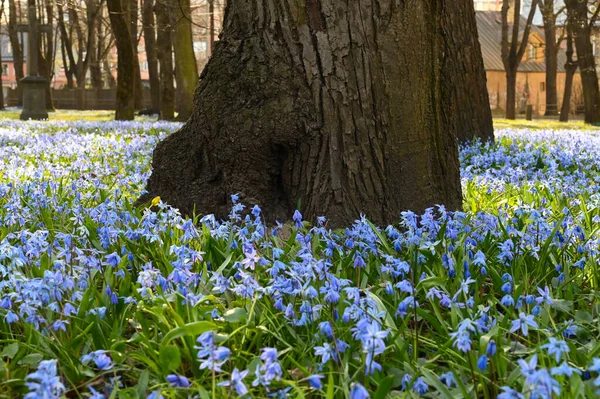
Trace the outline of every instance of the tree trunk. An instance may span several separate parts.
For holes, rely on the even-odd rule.
[[[138,54],[138,0],[129,0],[129,18],[131,39],[133,47],[134,57],[134,67],[135,89],[136,93],[135,98],[135,109],[143,109],[143,87],[141,77],[141,72]]]
[[[501,11],[502,25],[501,56],[507,78],[506,109],[506,119],[516,119],[516,80],[518,69],[528,45],[529,39],[529,35],[537,8],[537,0],[532,0],[528,17],[522,30],[520,29],[521,21],[521,0],[504,0]],[[509,18],[509,12],[512,12],[512,23]],[[512,28],[512,34],[508,34]]]
[[[178,120],[187,120],[190,116],[193,109],[194,97],[194,91],[197,86],[199,77],[197,67],[194,51],[190,15],[190,0],[176,0],[171,2],[176,4],[174,8],[178,11],[174,13],[176,17],[174,25],[174,38],[173,42],[176,68],[175,70],[177,85],[177,98]]]
[[[585,118],[585,123],[600,123],[600,88],[596,71],[595,59],[591,39],[591,31],[588,19],[588,2],[579,0],[568,0],[565,2],[568,12],[569,25],[572,27],[578,62],[582,83],[582,88],[584,100]]]
[[[124,8],[120,0],[107,0],[107,4],[110,18],[111,25],[117,48],[118,63],[117,68],[117,85],[116,112],[115,119],[120,120],[134,120],[135,106],[134,102],[135,96],[135,73],[134,65],[137,61],[134,56],[132,38],[124,12]]]
[[[23,50],[17,29],[18,21],[17,17],[16,2],[15,0],[9,0],[9,15],[8,30],[9,38],[13,52],[13,56],[16,80],[17,82],[17,91],[18,105],[22,105],[23,98],[22,93],[21,79],[24,77],[24,71]]]
[[[550,14],[543,12],[544,18],[544,27],[546,46],[545,52],[546,72],[546,105],[545,116],[554,116],[558,115],[558,96],[557,79],[558,57],[558,48],[556,38],[556,27],[554,19],[554,11],[552,6],[552,9],[546,11]],[[553,1],[550,2],[553,6]]]
[[[155,7],[157,27],[157,57],[160,64],[160,109],[159,118],[165,120],[173,120],[175,116],[175,92],[173,79],[174,75],[173,66],[173,46],[172,42],[173,36],[169,7],[166,0],[156,0]]]
[[[444,38],[441,2],[392,0],[386,2],[366,0],[345,1],[339,0],[295,2],[293,6],[261,7],[262,0],[229,0],[222,34],[205,69],[196,93],[194,112],[183,128],[160,143],[154,152],[153,171],[144,200],[157,195],[187,214],[197,211],[225,217],[230,209],[229,194],[238,193],[243,201],[260,205],[267,221],[288,219],[297,206],[307,218],[326,214],[331,227],[349,225],[362,213],[379,225],[396,222],[402,210],[411,209],[418,212],[436,204],[445,204],[450,210],[462,207],[456,135],[453,124],[446,125],[444,114],[447,110],[441,93]],[[449,7],[448,13],[460,11]]]
[[[108,88],[113,89],[117,88],[117,83],[112,73],[112,70],[108,60],[104,59],[103,61],[103,65],[105,70],[107,83]]]
[[[143,0],[142,20],[145,45],[148,67],[151,101],[151,108],[153,113],[158,113],[160,106],[160,84],[158,72],[158,66],[156,50],[156,32],[153,8],[154,4],[153,0]]]
[[[52,85],[52,81],[54,74],[54,66],[55,52],[53,31],[51,31],[43,34],[39,33],[38,43],[40,43],[40,46],[38,55],[39,75],[46,78],[46,109],[53,112],[55,109],[53,104]],[[47,24],[51,25],[54,20],[54,3],[51,1],[46,1],[43,8],[40,6],[38,15],[43,15],[43,10],[45,10]],[[42,40],[43,37],[46,40]]]
[[[90,74],[92,87],[96,89],[102,89],[104,85],[103,78],[102,70],[102,66],[103,58],[105,58],[104,51],[104,40],[105,42],[103,24],[100,20],[96,25],[96,31],[95,33],[97,38],[96,45],[95,54],[92,55],[90,62]],[[102,10],[99,10],[99,19],[102,15]]]
[[[507,84],[506,95],[506,106],[505,117],[512,120],[516,119],[516,88],[517,74],[517,70],[507,70],[506,73]]]
[[[486,73],[484,67],[478,35],[473,0],[444,0],[443,5],[442,23],[444,41],[443,54],[447,57],[443,58],[442,93],[445,111],[443,114],[445,126],[452,126],[460,141],[467,141],[479,138],[485,141],[494,139],[493,130],[492,116],[486,82]]]
[[[208,59],[212,54],[214,46],[215,27],[214,10],[214,0],[208,0],[208,16],[209,22],[207,47],[207,51]]]
[[[62,5],[59,3],[57,4],[58,18],[57,24],[61,34],[61,49],[63,65],[67,81],[67,88],[72,89],[74,88],[74,71],[76,63],[73,52],[73,46],[71,38],[64,22],[64,11]]]
[[[566,73],[564,93],[563,96],[563,101],[559,120],[562,122],[569,122],[569,116],[573,82],[575,73],[578,67],[577,62],[574,61],[573,57],[574,51],[573,46],[572,27],[567,24],[567,47],[566,54],[567,60],[565,66]]]
[[[3,88],[1,84],[0,85],[0,110],[4,110],[5,108],[5,104]],[[0,16],[4,16],[5,1],[1,0],[0,3]],[[0,46],[0,61],[2,58],[2,46]],[[2,75],[0,75],[0,84],[2,81]],[[1,24],[0,22],[0,26],[1,28]]]

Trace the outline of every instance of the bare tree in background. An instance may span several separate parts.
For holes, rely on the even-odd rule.
[[[150,90],[151,100],[151,109],[152,113],[159,113],[160,105],[160,84],[156,46],[156,32],[155,19],[153,10],[154,4],[154,0],[143,0],[142,9],[142,18],[143,30],[148,70]]]
[[[578,64],[576,60],[574,60],[574,49],[572,29],[571,25],[568,22],[565,27],[567,32],[567,36],[566,61],[565,65],[566,75],[562,106],[559,118],[561,122],[568,122],[569,118],[573,87],[574,76],[578,68]]]
[[[172,18],[169,12],[170,8],[166,0],[156,0],[154,8],[156,16],[157,30],[157,57],[160,64],[160,111],[159,118],[165,120],[173,120],[175,116],[175,92],[173,80],[174,73],[173,62],[173,31],[171,23]]]
[[[8,0],[9,4],[9,13],[8,30],[9,38],[13,52],[13,58],[17,87],[17,104],[22,106],[22,92],[21,81],[24,76],[24,60],[23,51],[24,47],[19,39],[18,27],[19,21],[17,11],[17,4],[16,0]]]
[[[1,29],[2,21],[6,21],[4,13],[5,7],[5,0],[1,0],[0,3],[0,27]],[[0,110],[4,110],[5,109],[5,105],[4,94],[2,85],[0,84],[0,106]],[[2,58],[2,47],[0,44],[0,61]],[[1,83],[2,82],[2,78],[0,76],[0,83]],[[1,74],[4,71],[0,71]]]
[[[527,48],[530,32],[537,6],[537,0],[532,0],[531,8],[521,34],[521,19],[520,15],[521,5],[521,0],[503,0],[503,4],[501,12],[502,18],[502,32],[501,53],[506,75],[507,82],[506,105],[506,119],[516,119],[516,94],[517,72],[523,56]],[[510,26],[509,16],[509,12],[513,12],[512,21],[512,33],[509,33]]]
[[[582,82],[586,123],[600,123],[600,88],[596,68],[593,45],[591,39],[592,30],[598,18],[600,11],[600,7],[597,0],[566,0],[565,3],[567,8],[568,18],[568,23],[572,30],[580,73]]]
[[[557,83],[558,61],[558,54],[561,43],[564,39],[564,33],[557,38],[557,19],[566,11],[564,6],[557,8],[555,6],[555,0],[539,0],[540,9],[543,19],[543,24],[545,36],[545,52],[546,74],[546,107],[545,116],[554,116],[558,115],[558,92]]]
[[[115,119],[120,120],[133,120],[135,115],[135,98],[136,94],[135,75],[135,65],[139,63],[134,54],[130,25],[125,15],[126,10],[122,3],[122,0],[107,0],[107,5],[113,34],[116,42],[118,58],[117,73],[117,98]]]
[[[191,11],[190,0],[170,0],[170,4],[174,17],[174,32],[173,41],[175,61],[175,73],[177,84],[176,97],[176,101],[178,112],[178,119],[185,121],[190,117],[193,107],[194,92],[198,84],[199,77],[193,45]]]

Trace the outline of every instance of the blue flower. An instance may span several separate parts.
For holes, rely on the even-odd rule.
[[[547,349],[548,355],[554,355],[557,363],[559,362],[561,358],[564,353],[568,353],[570,351],[569,347],[565,341],[561,340],[560,341],[553,337],[549,337],[549,343],[541,346],[542,349]]]
[[[65,391],[65,388],[57,374],[57,360],[46,360],[40,362],[36,371],[27,375],[26,380],[27,380],[26,384],[29,389],[29,393],[24,396],[24,399],[45,399],[60,398]]]
[[[503,392],[498,395],[497,399],[525,399],[524,395],[513,389],[509,387],[503,386],[505,387],[500,387]]]
[[[312,388],[320,390],[323,386],[321,382],[321,379],[325,377],[324,376],[319,374],[315,374],[308,377],[307,380]]]
[[[453,373],[449,371],[441,375],[440,375],[439,379],[449,388],[452,388],[453,386],[457,386],[457,383]]]
[[[513,333],[520,329],[523,335],[524,336],[528,336],[528,328],[529,326],[533,328],[538,328],[538,324],[535,321],[533,315],[526,315],[525,313],[521,312],[518,319],[511,321],[512,326],[511,327],[510,332]]]
[[[186,388],[190,387],[190,383],[188,379],[184,376],[182,376],[174,374],[171,374],[166,377],[167,382],[169,382],[172,387],[175,387]]]
[[[569,366],[566,361],[564,362],[558,366],[551,369],[551,375],[561,375],[566,376],[570,378],[573,374],[574,373],[581,375],[582,371],[576,368]]]
[[[489,356],[493,357],[496,353],[497,349],[497,345],[495,341],[494,340],[490,340],[488,343],[486,350],[486,354]]]
[[[371,396],[370,395],[366,389],[359,383],[352,383],[351,388],[350,395],[350,399],[367,399]]]
[[[477,366],[481,371],[485,371],[487,367],[487,362],[488,360],[486,355],[485,354],[480,356],[477,362]]]
[[[243,382],[243,379],[248,375],[248,369],[240,372],[236,367],[232,373],[229,381],[224,381],[217,384],[219,386],[231,387],[235,389],[238,395],[239,396],[243,396],[247,394],[248,390],[246,386]]]
[[[94,361],[96,367],[101,370],[110,370],[113,366],[111,358],[107,355],[105,350],[97,350],[95,351],[83,356],[81,360],[84,364],[90,361]]]

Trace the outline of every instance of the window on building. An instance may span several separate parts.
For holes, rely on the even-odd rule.
[[[537,59],[537,47],[534,45],[530,45],[528,51],[528,60],[533,60]]]
[[[12,54],[12,46],[10,42],[8,42],[7,45],[7,54]]]
[[[546,86],[545,82],[541,82],[540,85],[540,90],[541,92],[545,92],[546,88]]]
[[[8,76],[8,64],[2,64],[2,75],[4,76]]]

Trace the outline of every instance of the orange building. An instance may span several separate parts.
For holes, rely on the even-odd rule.
[[[502,22],[501,13],[494,11],[476,11],[478,31],[487,78],[487,86],[490,99],[490,106],[495,114],[503,114],[506,106],[506,76],[501,56]],[[526,104],[533,104],[534,114],[543,115],[546,109],[546,86],[545,41],[544,32],[536,26],[532,26],[526,51],[519,67],[517,77],[517,112],[525,113]],[[564,66],[566,62],[566,55],[564,50],[560,49],[558,53],[558,68],[557,75],[558,101],[557,108],[561,110],[566,74]],[[574,80],[571,104],[571,112],[575,112],[583,102],[580,77],[577,73]],[[526,19],[522,16],[520,26],[522,32],[526,23]]]

